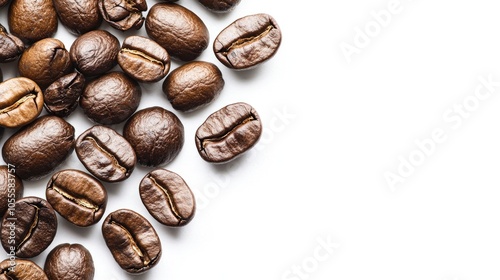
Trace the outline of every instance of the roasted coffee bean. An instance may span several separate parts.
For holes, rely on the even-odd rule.
[[[87,170],[99,179],[106,182],[116,182],[125,180],[131,175],[135,167],[137,160],[134,150],[128,141],[112,129],[104,126],[94,126],[81,134],[76,141],[75,151],[78,157]]]
[[[44,99],[42,91],[36,83],[30,79],[22,77],[15,78],[12,78],[1,83],[0,84],[0,126],[4,127],[15,128],[28,124],[37,118],[40,114],[43,108]]]
[[[82,244],[74,244],[64,243],[53,248],[47,256],[44,267],[44,271],[50,280],[90,280],[94,279],[95,270],[92,255]]]
[[[107,202],[107,192],[104,187],[97,179],[81,171],[72,169],[67,169],[55,173],[48,182],[46,190],[46,198],[53,208],[57,212],[65,219],[74,224],[81,227],[86,227],[97,223],[102,217],[105,211]]]
[[[8,33],[5,27],[0,24],[0,63],[12,61],[18,58],[23,52],[25,48],[24,43],[17,37],[13,35]]]
[[[184,143],[184,126],[175,114],[161,107],[149,107],[141,110],[135,113],[132,117],[128,119],[125,125],[123,134],[135,150],[139,164],[152,167],[169,163],[178,155],[181,150]]]
[[[8,209],[14,209],[14,205],[15,201],[19,199],[23,196],[24,186],[22,181],[15,173],[15,166],[9,165],[2,165],[0,168],[0,217],[2,217]]]
[[[83,91],[85,83],[85,77],[80,73],[74,72],[61,77],[52,83],[44,92],[44,106],[49,113],[61,117],[67,117],[77,108],[79,99]]]
[[[200,3],[210,10],[217,13],[226,13],[231,11],[239,4],[241,0],[198,0]]]
[[[138,81],[147,83],[156,82],[164,78],[167,74],[170,68],[170,57],[165,49],[157,43],[149,38],[138,36],[130,36],[125,39],[123,43],[117,59],[120,66],[124,72]]]
[[[16,166],[16,173],[22,180],[33,180],[38,179],[50,173],[58,166],[72,153],[74,144],[74,127],[61,118],[55,116],[47,115],[39,118],[27,126],[18,131],[7,139],[2,148],[2,155],[5,162]]]
[[[15,204],[15,212],[6,212],[2,219],[1,238],[1,243],[6,252],[12,253],[19,258],[31,258],[37,256],[45,250],[52,242],[56,234],[58,225],[55,211],[46,200],[38,197],[30,196],[18,200]]]
[[[78,70],[79,71],[86,76],[95,76],[103,74],[110,70],[117,65],[117,55],[120,49],[119,40],[113,35],[107,31],[103,30],[94,30],[86,33],[77,38],[73,43],[70,49],[70,57],[73,63]]]
[[[142,12],[147,10],[147,5],[146,0],[99,0],[98,4],[100,12],[106,22],[107,22],[114,28],[119,30],[124,31],[132,29],[140,29],[144,22],[144,18]]]
[[[207,48],[209,41],[209,32],[203,21],[194,13],[190,10],[178,4],[158,3],[151,7],[148,13],[145,26],[148,36],[165,48],[171,57],[184,61],[190,61],[196,58]]]
[[[53,0],[56,11],[62,24],[73,34],[78,35],[97,29],[102,24],[102,17],[98,7],[98,0]]]
[[[182,177],[175,173],[164,169],[156,169],[145,176],[140,183],[139,192],[143,203],[149,212],[156,220],[165,225],[174,227],[183,226],[190,222],[194,216],[195,212],[195,198],[189,187]]]
[[[125,209],[121,209],[109,214],[103,223],[102,228],[102,233],[107,246],[112,254],[115,260],[121,268],[130,273],[135,274],[144,272],[155,266],[161,258],[162,249],[160,240],[155,230],[148,220],[139,214],[131,210]]]
[[[138,107],[141,99],[142,93],[140,85],[134,80],[122,72],[111,72],[101,76],[87,84],[80,99],[80,105],[88,118],[95,122],[107,125],[120,123],[124,121],[134,113]]]
[[[34,262],[30,260],[18,259],[13,260],[9,259],[4,259],[0,264],[0,280],[35,280],[49,280],[46,275],[44,271]]]
[[[266,14],[255,14],[238,19],[221,31],[214,41],[213,50],[218,60],[230,69],[241,70],[250,69],[268,60],[274,56],[280,47],[282,37],[280,28],[274,18]]]
[[[241,102],[229,105],[217,111],[209,116],[196,132],[195,140],[198,151],[200,155],[205,161],[215,163],[224,163],[233,160],[252,147],[258,142],[262,132],[262,127],[260,118],[255,109],[246,103]]]
[[[56,11],[52,0],[13,0],[10,6],[8,16],[8,22],[11,33],[19,38],[28,45],[45,38],[51,37],[56,33],[58,25],[58,20]]]
[[[43,90],[59,78],[73,71],[73,66],[70,59],[69,54],[64,45],[60,40],[52,38],[47,38],[36,42],[30,47],[24,51],[19,60],[18,64],[18,68],[20,75],[31,79],[37,83]]]
[[[212,102],[221,92],[225,83],[223,79],[222,74],[218,67],[212,63],[200,61],[189,62],[177,68],[170,73],[165,80],[162,88],[167,97],[174,109],[185,112],[193,111]]]

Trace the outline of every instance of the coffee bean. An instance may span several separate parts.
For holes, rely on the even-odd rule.
[[[16,166],[16,173],[22,180],[32,180],[39,179],[53,171],[58,166],[72,153],[74,142],[74,127],[61,118],[54,116],[47,115],[39,118],[27,126],[18,131],[7,139],[2,148],[2,155],[5,162]]]
[[[31,44],[42,39],[51,37],[57,32],[58,23],[57,14],[52,0],[13,0],[9,7],[8,18],[8,22],[11,33],[20,38],[26,44]]]
[[[165,225],[174,227],[183,226],[190,222],[194,216],[195,212],[195,201],[194,196],[189,187],[182,177],[175,173],[164,169],[156,169],[145,176],[140,183],[139,192],[143,203],[149,212],[156,220]]]
[[[135,113],[125,124],[123,134],[135,150],[139,164],[152,167],[169,163],[178,155],[184,143],[184,126],[175,114],[167,110],[160,107],[149,107],[141,110]]]
[[[200,3],[210,10],[217,13],[226,13],[231,11],[239,4],[241,0],[198,0]]]
[[[185,64],[177,68],[170,73],[165,80],[162,88],[168,99],[171,103],[174,109],[185,112],[193,111],[199,108],[207,105],[215,99],[219,95],[223,88],[225,83],[223,79],[222,74],[218,67],[212,63],[200,61],[193,61]]]
[[[207,48],[209,41],[209,32],[203,21],[194,13],[190,10],[178,4],[158,3],[151,7],[148,13],[145,26],[148,36],[165,48],[171,57],[184,61],[190,61],[196,58]]]
[[[86,227],[97,223],[102,217],[105,211],[107,202],[107,193],[103,185],[95,178],[81,171],[72,169],[67,169],[55,173],[48,182],[46,190],[46,198],[53,208],[57,212],[64,218],[75,225],[82,227]]]
[[[137,160],[134,150],[128,141],[112,129],[104,126],[94,126],[81,134],[76,141],[75,151],[78,157],[87,170],[99,179],[108,182],[116,182],[125,180],[131,175],[135,167]]]
[[[58,225],[56,215],[54,210],[46,200],[38,197],[30,196],[18,200],[15,204],[15,213],[6,212],[2,219],[1,238],[1,243],[6,252],[13,252],[17,258],[31,258],[37,256],[45,250],[52,242],[56,234]],[[15,235],[12,237],[12,232]]]
[[[155,266],[161,258],[162,249],[160,240],[153,226],[141,215],[131,210],[125,209],[120,209],[109,214],[103,223],[102,228],[102,233],[107,246],[112,254],[115,260],[121,268],[130,273],[135,274],[144,272]]]
[[[238,19],[221,31],[214,41],[213,50],[218,60],[230,69],[241,70],[250,69],[272,58],[276,53],[281,43],[281,30],[274,18],[266,14],[255,14]]]
[[[117,58],[119,64],[123,71],[138,81],[147,83],[156,82],[164,78],[167,74],[170,68],[170,57],[165,49],[151,39],[139,36],[130,36],[125,39]]]
[[[103,74],[107,72],[117,65],[117,55],[120,49],[120,45],[118,39],[113,35],[107,31],[103,30],[94,30],[86,33],[77,38],[73,43],[70,49],[70,57],[73,63],[78,70],[79,71],[86,76],[95,76]]]
[[[20,199],[23,195],[24,187],[22,180],[15,174],[15,166],[2,165],[0,168],[0,217],[2,217],[9,208],[13,209],[14,204],[16,200]]]
[[[47,38],[36,42],[30,47],[24,51],[19,60],[18,64],[18,68],[20,75],[31,79],[37,83],[43,90],[59,78],[73,71],[73,66],[70,59],[69,54],[64,45],[60,40],[52,38]]]
[[[0,57],[0,63],[12,61],[18,58],[23,52],[25,48],[24,44],[21,39],[11,34],[9,34],[4,26],[0,24],[0,44],[1,48]]]
[[[229,105],[217,111],[209,116],[196,132],[195,142],[200,156],[206,161],[214,163],[224,163],[233,160],[255,145],[261,136],[262,130],[261,120],[255,109],[246,103],[241,102]]]
[[[13,261],[9,259],[4,259],[0,264],[0,280],[9,280],[13,279],[18,280],[49,280],[47,276],[43,270],[34,262],[30,260],[16,259]]]
[[[52,83],[44,92],[44,106],[49,113],[61,117],[67,117],[77,108],[79,99],[83,91],[85,83],[85,78],[81,73],[75,72],[61,77]]]
[[[43,108],[44,101],[42,91],[36,83],[30,79],[22,77],[15,77],[0,83],[0,126],[4,127],[15,128],[28,124],[37,118],[40,114]]]
[[[107,22],[114,28],[119,30],[124,31],[131,29],[140,29],[144,22],[144,18],[142,12],[147,10],[147,5],[146,0],[98,0],[98,6],[101,14],[106,22]]]
[[[92,255],[82,244],[74,244],[64,243],[53,248],[47,256],[45,261],[44,270],[49,279],[54,280],[90,280],[94,279],[95,270]]]
[[[72,34],[79,35],[96,29],[102,24],[102,17],[98,9],[98,0],[53,0],[54,6],[61,22]]]
[[[140,85],[134,80],[122,72],[111,72],[101,76],[87,84],[80,99],[80,105],[87,117],[97,123],[109,125],[112,124],[117,124],[124,121],[134,113],[138,107],[141,99],[142,93]]]

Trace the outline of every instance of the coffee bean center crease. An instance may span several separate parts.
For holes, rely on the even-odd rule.
[[[118,167],[124,174],[128,174],[129,172],[129,170],[125,167],[123,165],[118,159],[99,144],[98,140],[90,136],[88,136],[84,138],[84,141],[89,141],[102,152],[113,161],[114,165]]]
[[[226,131],[222,131],[222,135],[218,136],[219,135],[214,135],[213,137],[200,139],[201,147],[201,151],[203,151],[208,143],[214,142],[218,142],[224,139],[225,138],[233,131],[249,122],[253,121],[257,121],[257,119],[254,114],[250,113],[250,115],[246,118],[241,121],[234,124]]]

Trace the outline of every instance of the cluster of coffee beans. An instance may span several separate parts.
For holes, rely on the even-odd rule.
[[[175,227],[184,226],[192,220],[195,213],[195,199],[189,187],[180,175],[160,167],[171,162],[184,147],[184,126],[177,114],[159,106],[138,109],[142,94],[142,84],[162,82],[162,90],[174,109],[180,112],[191,112],[208,105],[220,95],[225,83],[219,68],[213,63],[196,60],[211,44],[208,28],[200,17],[174,0],[154,4],[149,9],[146,0],[0,0],[0,7],[8,8],[8,30],[0,24],[0,63],[17,61],[19,76],[4,81],[0,67],[0,136],[6,128],[15,130],[2,146],[2,157],[6,164],[0,167],[0,187],[1,245],[10,257],[0,263],[0,279],[94,279],[94,266],[91,254],[82,244],[59,244],[49,252],[43,269],[29,259],[39,255],[50,246],[56,235],[59,215],[77,227],[90,227],[102,220],[102,236],[114,259],[121,268],[132,274],[142,273],[155,266],[160,260],[162,249],[160,238],[147,218],[129,209],[123,208],[106,215],[107,193],[103,183],[121,182],[129,178],[137,164],[151,168],[139,184],[140,199],[151,216],[164,226]],[[254,146],[262,133],[261,119],[255,109],[244,101],[224,106],[212,114],[195,131],[195,147],[203,160],[217,164],[230,162]],[[267,14],[253,14],[238,19],[223,29],[213,41],[213,53],[223,66],[235,70],[251,69],[273,57],[281,44],[281,31],[275,20]],[[39,180],[50,175],[46,188],[45,198],[35,196],[23,197],[23,181]],[[79,135],[75,135],[75,127],[65,119],[79,107],[94,124]],[[214,13],[228,13],[237,6],[241,0],[197,0]],[[144,26],[148,36],[128,36],[122,42],[111,32],[99,29],[105,22],[118,31],[137,30]],[[86,170],[68,169],[55,171],[74,151]],[[69,49],[55,36],[60,22],[75,38]],[[180,67],[171,70],[171,59],[180,62]],[[121,133],[112,128],[116,123],[124,125]],[[111,70],[119,65],[122,71]]]

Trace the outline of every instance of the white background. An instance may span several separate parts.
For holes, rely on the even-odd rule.
[[[500,96],[500,86],[494,83],[487,92],[480,80],[500,81],[500,20],[497,1],[363,0],[310,2],[306,1],[244,0],[228,15],[215,15],[193,0],[179,0],[181,4],[196,12],[209,27],[212,41],[223,28],[239,17],[262,12],[272,15],[283,30],[282,46],[275,57],[255,70],[244,72],[231,71],[218,62],[209,47],[198,59],[216,63],[223,72],[226,85],[219,98],[207,107],[191,114],[176,113],[184,124],[186,140],[182,151],[173,162],[164,167],[181,175],[194,191],[199,206],[194,221],[182,228],[168,228],[155,221],[142,205],[138,193],[138,183],[150,169],[138,167],[126,182],[106,185],[109,196],[106,214],[120,208],[130,208],[148,217],[162,240],[163,256],[158,265],[142,276],[129,276],[114,261],[102,238],[100,223],[90,228],[76,228],[59,216],[59,231],[49,249],[34,259],[41,267],[49,250],[62,242],[81,243],[90,250],[94,258],[97,279],[179,279],[242,280],[269,279],[278,280],[319,279],[449,280],[500,279]],[[242,158],[222,166],[214,166],[200,159],[194,144],[194,132],[209,114],[228,104],[242,100],[254,106],[262,118],[264,133],[258,145]],[[173,110],[161,91],[161,82],[154,85],[142,84],[143,96],[140,108],[158,105]],[[79,109],[67,119],[75,126],[77,135],[92,125]],[[25,195],[43,196],[48,177],[25,185]],[[74,38],[61,25],[56,35],[69,48]],[[145,30],[122,33],[103,23],[102,27],[121,39],[132,34],[145,34]],[[0,64],[6,79],[16,75],[16,63]],[[74,153],[60,168],[83,168]],[[391,186],[385,178],[389,173],[402,179]],[[0,12],[0,23],[7,25],[7,12],[5,6]],[[348,44],[356,52],[346,56],[343,50]],[[12,131],[6,130],[2,143]],[[439,143],[431,139],[437,132]],[[480,99],[473,94],[479,87]],[[180,65],[174,61],[172,69]]]

